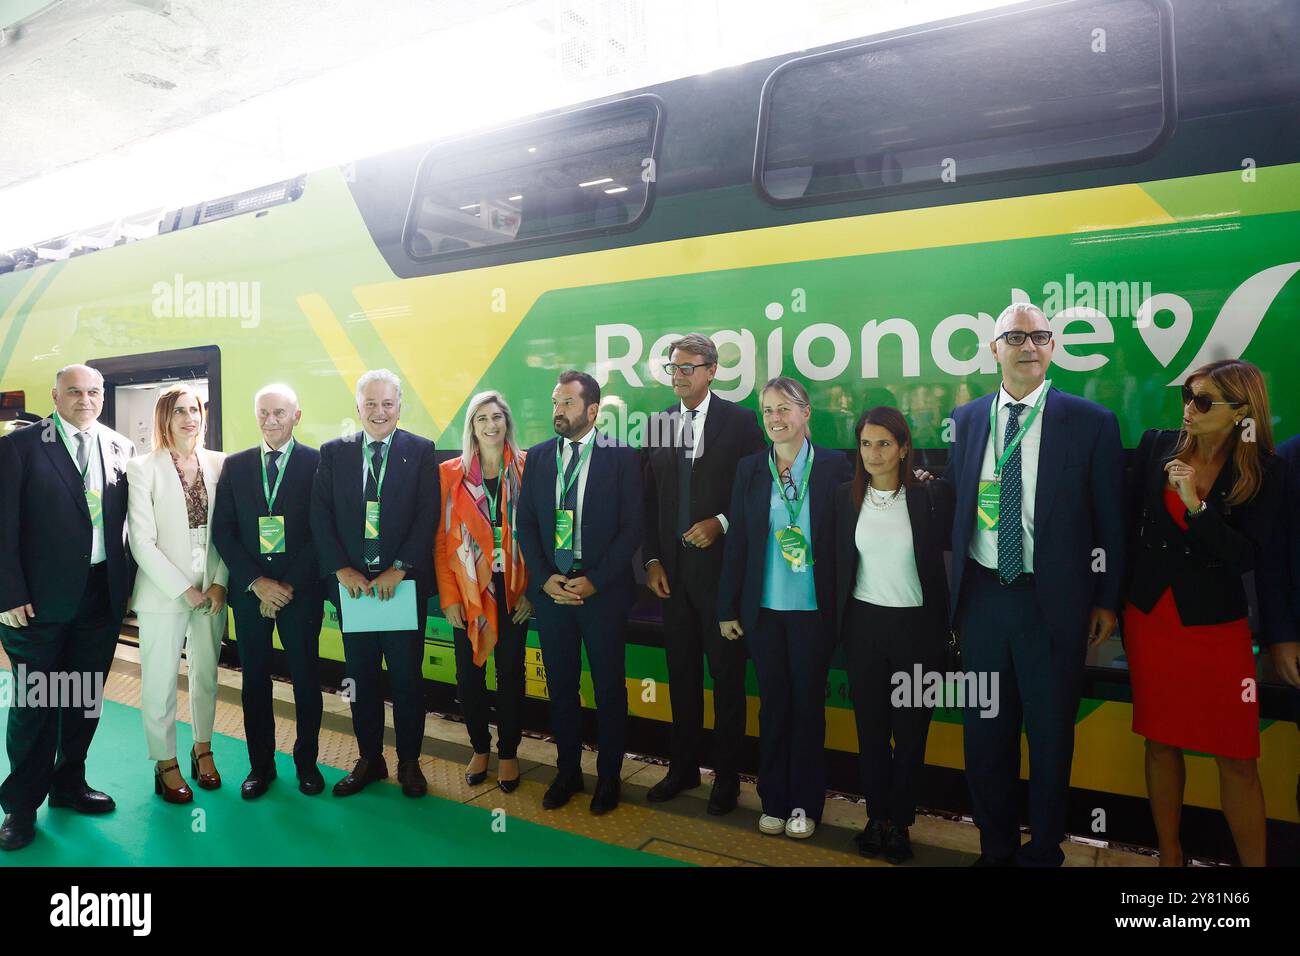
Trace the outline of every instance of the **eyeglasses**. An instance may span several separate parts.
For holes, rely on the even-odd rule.
[[[668,362],[663,367],[665,372],[671,376],[678,371],[687,376],[691,376],[696,369],[709,367],[715,363],[707,363],[695,364],[687,363],[683,364]]]
[[[785,468],[780,472],[781,486],[781,491],[784,497],[790,501],[794,501],[798,499],[799,492],[794,482],[790,468]]]
[[[1023,345],[1027,336],[1036,346],[1045,346],[1051,341],[1053,334],[1051,330],[1037,330],[1029,332],[1015,330],[1005,332],[993,340],[1005,339],[1008,345],[1012,347],[1018,347]]]
[[[1199,414],[1207,414],[1215,405],[1224,405],[1236,407],[1246,404],[1245,402],[1219,401],[1213,401],[1207,394],[1197,394],[1187,385],[1182,385],[1182,401],[1184,405],[1191,404]]]

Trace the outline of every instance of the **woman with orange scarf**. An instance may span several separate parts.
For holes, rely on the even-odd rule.
[[[491,654],[496,662],[499,784],[507,794],[518,788],[519,770],[516,753],[522,734],[522,711],[525,694],[524,653],[531,605],[524,592],[528,581],[522,553],[515,537],[514,510],[522,479],[525,455],[517,446],[510,408],[498,391],[484,391],[471,398],[466,415],[461,455],[440,465],[441,511],[434,554],[440,604],[453,629],[458,692],[474,753],[465,775],[471,787],[486,780],[491,745],[485,663]]]

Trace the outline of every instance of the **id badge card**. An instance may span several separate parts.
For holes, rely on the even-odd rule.
[[[574,511],[567,509],[556,509],[555,514],[555,537],[554,546],[556,550],[573,550],[573,542]]]
[[[95,490],[85,489],[85,498],[91,521],[94,526],[102,527],[103,518],[102,497],[101,492]]]
[[[503,529],[499,526],[492,527],[494,548],[498,550],[502,549],[503,533]]]
[[[259,516],[259,550],[261,555],[284,553],[286,545],[285,517],[281,515]]]
[[[978,484],[978,493],[976,514],[978,524],[980,529],[990,531],[997,529],[999,521],[1000,497],[1000,481],[992,480],[981,480]]]
[[[807,543],[802,531],[798,526],[788,526],[775,532],[776,541],[781,550],[783,557],[790,563],[792,571],[797,573],[806,571],[809,564]]]
[[[379,539],[380,512],[380,503],[377,501],[367,501],[366,506],[364,537],[367,539]]]

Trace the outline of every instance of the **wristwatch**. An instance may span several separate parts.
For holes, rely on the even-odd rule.
[[[413,568],[413,566],[406,562],[400,559],[395,559],[392,565],[392,568],[405,572],[410,572]]]
[[[1187,509],[1187,516],[1196,516],[1204,513],[1207,508],[1207,502],[1202,498],[1199,502],[1199,507],[1195,510]]]

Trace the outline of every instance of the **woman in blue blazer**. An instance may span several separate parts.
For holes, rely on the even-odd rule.
[[[792,378],[778,377],[766,382],[760,394],[762,418],[772,448],[740,460],[735,478],[718,595],[718,614],[722,636],[730,640],[745,638],[759,684],[760,762],[758,789],[764,810],[758,826],[763,833],[802,839],[811,836],[821,818],[824,801],[825,686],[835,632],[835,556],[834,497],[836,488],[851,477],[849,462],[841,452],[812,445],[809,435],[810,402],[805,388]]]

